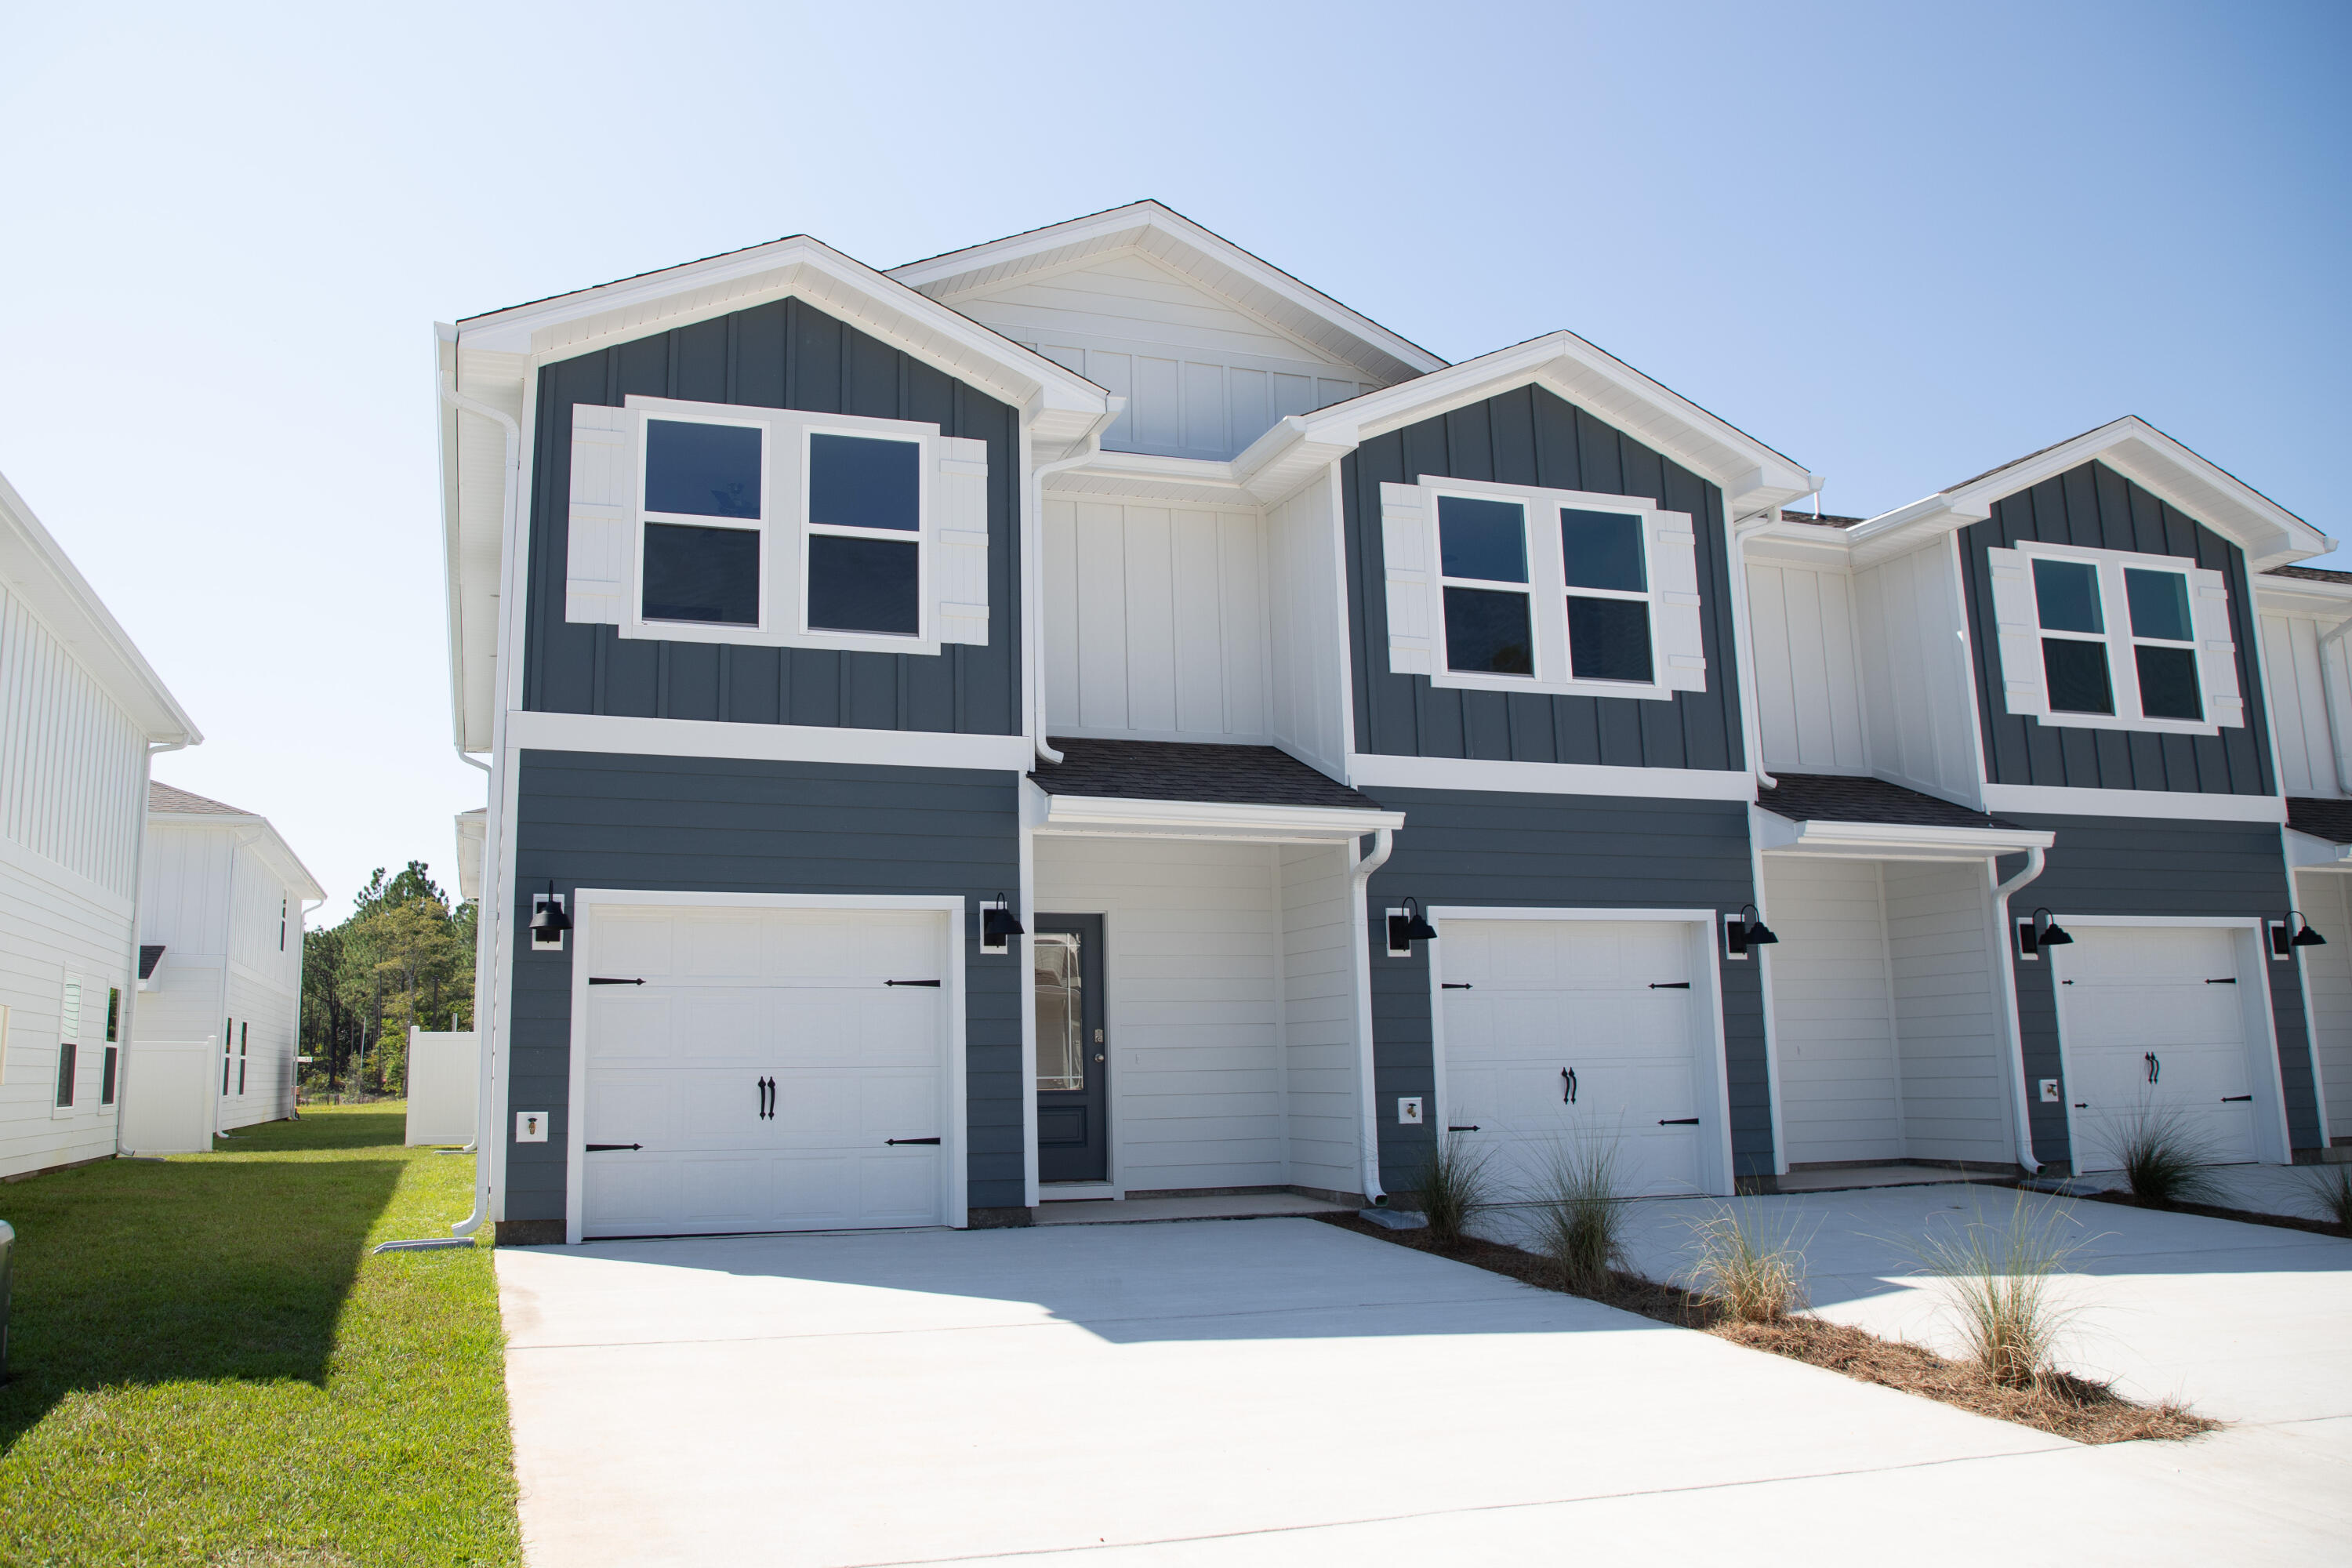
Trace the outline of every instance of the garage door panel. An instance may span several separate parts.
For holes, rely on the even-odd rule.
[[[772,1120],[775,1131],[793,1143],[820,1146],[855,1142],[857,1136],[859,1111],[858,1075],[850,1072],[801,1069],[776,1073],[776,1104]]]
[[[699,978],[749,979],[762,974],[763,930],[757,910],[697,912],[680,917],[678,935],[679,973]]]
[[[671,1024],[677,998],[666,992],[631,988],[624,993],[615,988],[592,987],[586,993],[586,1047],[592,1064],[607,1061],[617,1068],[635,1062],[660,1062],[668,1060],[677,1042],[684,1037]]]
[[[936,1149],[923,1147],[894,1151],[888,1150],[860,1155],[856,1165],[862,1207],[869,1214],[888,1217],[881,1223],[924,1223],[919,1216],[929,1215],[936,1202],[930,1195],[938,1186],[940,1157]]]
[[[936,1084],[928,1075],[907,1074],[898,1076],[867,1073],[856,1080],[859,1100],[859,1127],[868,1134],[906,1137],[939,1135],[940,1112]]]
[[[773,1194],[769,1217],[776,1228],[825,1228],[873,1224],[934,1224],[928,1216],[912,1220],[872,1215],[861,1199],[857,1153],[846,1150],[824,1152],[808,1152],[773,1158],[767,1163]],[[927,1216],[931,1205],[919,1201],[912,1208]]]
[[[667,976],[673,973],[674,916],[662,911],[599,911],[585,952],[592,973],[609,975],[639,976]]]
[[[673,1048],[680,1063],[714,1064],[720,1061],[742,1060],[764,1055],[771,1030],[769,999],[759,988],[729,988],[722,990],[688,990],[678,995],[677,1012],[683,1033],[674,1040]]]
[[[666,1227],[680,1210],[677,1167],[665,1160],[645,1161],[626,1152],[587,1156],[583,1182],[583,1211],[596,1217],[599,1233],[649,1232]]]

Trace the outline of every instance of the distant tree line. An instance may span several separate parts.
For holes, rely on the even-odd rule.
[[[472,1027],[478,904],[470,900],[455,904],[430,879],[425,862],[413,860],[388,880],[381,867],[356,898],[352,914],[337,927],[305,931],[300,1052],[312,1059],[301,1071],[306,1093],[373,1097],[405,1093],[407,1029],[461,1029]]]

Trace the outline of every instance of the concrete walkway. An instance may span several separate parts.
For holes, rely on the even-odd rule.
[[[2195,1444],[2090,1449],[1515,1283],[1305,1219],[602,1244],[499,1252],[525,1536],[536,1568],[617,1563],[876,1563],[1069,1557],[1093,1563],[1552,1562],[1610,1545],[1811,1563],[2018,1560],[2174,1562],[2329,1560],[2352,1527],[2352,1419],[2244,1429]]]

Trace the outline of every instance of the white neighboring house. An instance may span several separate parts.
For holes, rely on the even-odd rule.
[[[145,816],[142,807],[152,754],[199,742],[200,733],[123,630],[11,486],[0,479],[0,1179],[105,1158],[116,1153],[119,1106],[135,1006],[136,906]]]
[[[265,816],[159,783],[148,786],[148,839],[140,897],[141,1041],[213,1042],[217,1059],[205,1076],[203,1091],[214,1106],[212,1126],[218,1131],[289,1117],[293,1111],[301,985],[303,915],[324,899],[324,891]]]

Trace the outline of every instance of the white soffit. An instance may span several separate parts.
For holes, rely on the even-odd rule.
[[[1867,564],[1909,551],[1936,532],[1951,531],[1990,518],[1993,504],[2095,458],[2243,549],[2254,572],[2334,550],[2336,542],[2283,507],[2137,416],[2126,416],[1883,514],[1849,529],[1856,564]]]
[[[2293,869],[2352,871],[2352,847],[2288,827],[2284,837],[2289,864]]]
[[[2053,847],[2056,836],[2048,830],[1957,827],[1789,819],[1767,807],[1758,813],[1758,847],[1762,852],[1780,855],[1882,859],[1975,859]]]
[[[1286,842],[1344,842],[1383,829],[1401,828],[1406,817],[1400,812],[1368,809],[1152,800],[1089,795],[1051,795],[1045,794],[1044,817],[1034,822],[1037,831],[1054,834],[1095,834],[1122,837],[1213,838]]]
[[[1134,249],[1245,312],[1382,383],[1395,383],[1444,367],[1446,362],[1156,201],[1147,200],[892,268],[888,276],[949,305],[1041,274],[1076,267],[1113,253]]]

